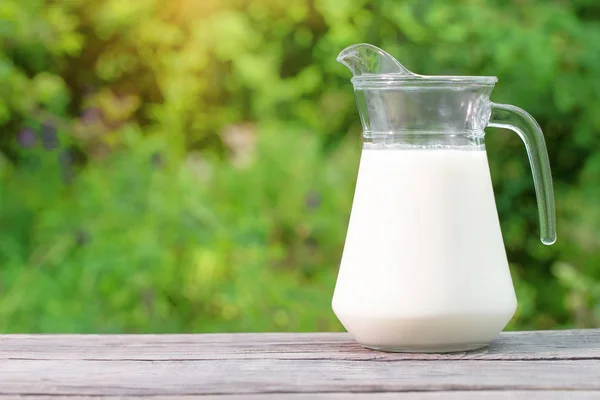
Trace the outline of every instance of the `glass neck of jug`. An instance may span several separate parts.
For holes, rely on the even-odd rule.
[[[355,81],[355,93],[364,133],[365,144],[375,146],[409,146],[414,145],[419,147],[436,146],[450,146],[473,147],[482,146],[484,131],[490,116],[490,102],[489,97],[494,85],[469,82],[456,82],[424,80],[412,78],[398,83],[398,79],[392,81],[378,80],[374,76],[370,82]]]

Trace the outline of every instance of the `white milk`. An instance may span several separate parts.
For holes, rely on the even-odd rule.
[[[483,148],[433,149],[365,149],[362,154],[350,222],[333,301],[333,309],[342,323],[358,342],[368,347],[401,351],[446,351],[470,349],[485,346],[504,328],[516,310],[516,299],[512,283],[497,214],[486,153]]]

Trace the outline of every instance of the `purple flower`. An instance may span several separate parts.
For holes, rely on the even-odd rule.
[[[62,151],[61,151],[59,155],[59,163],[63,168],[67,168],[71,166],[75,160],[75,155],[72,149],[66,149]]]
[[[20,146],[24,148],[31,148],[35,147],[37,141],[37,137],[36,134],[33,129],[29,128],[25,128],[20,131],[20,132],[17,139]]]
[[[52,150],[58,147],[59,144],[56,129],[51,123],[47,122],[41,126],[42,141],[43,145],[46,150]]]
[[[156,152],[152,154],[151,159],[151,164],[153,168],[159,169],[163,166],[164,162],[163,156],[160,152]]]
[[[61,176],[64,183],[68,185],[72,182],[75,176],[74,163],[75,165],[77,155],[75,150],[72,148],[68,148],[61,151],[58,156],[58,161],[61,168]]]
[[[100,109],[96,108],[89,108],[84,110],[80,117],[81,120],[84,125],[90,125],[102,119],[102,112]]]
[[[321,204],[321,194],[315,191],[310,191],[306,197],[305,203],[307,208],[310,209],[314,209],[318,208]]]

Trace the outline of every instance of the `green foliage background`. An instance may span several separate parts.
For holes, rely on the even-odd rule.
[[[523,107],[536,117],[546,134],[555,183],[559,240],[550,248],[539,243],[535,195],[524,147],[515,133],[489,129],[487,143],[498,208],[520,306],[510,329],[600,326],[600,20],[598,1],[494,0],[118,0],[1,0],[0,15],[0,332],[171,332],[340,330],[329,306],[349,216],[360,151],[360,126],[347,70],[334,61],[338,52],[351,43],[368,42],[383,47],[413,71],[425,74],[496,75],[500,80],[491,99]]]

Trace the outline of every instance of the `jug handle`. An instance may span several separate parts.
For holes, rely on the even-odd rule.
[[[491,116],[487,126],[508,129],[517,133],[525,144],[532,171],[537,200],[540,225],[540,235],[542,243],[550,245],[556,241],[556,227],[554,195],[549,159],[543,134],[539,125],[531,115],[524,110],[512,105],[498,104],[491,102]]]

